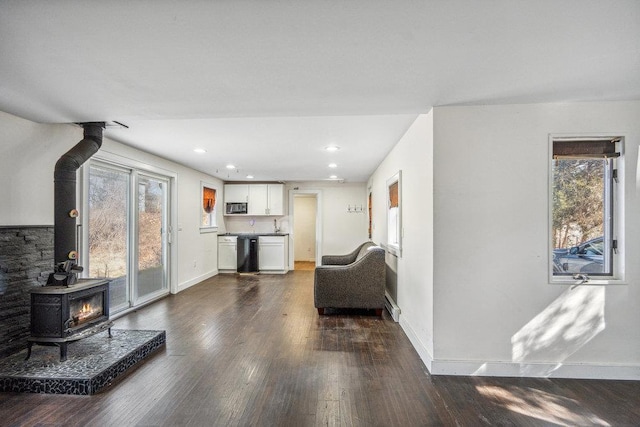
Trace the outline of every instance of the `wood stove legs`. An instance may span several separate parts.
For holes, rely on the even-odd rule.
[[[58,344],[60,348],[60,362],[62,362],[66,361],[67,357],[67,347],[68,343],[66,342],[62,343],[60,343]]]
[[[33,344],[36,344],[52,346],[54,345],[60,347],[60,362],[63,362],[67,360],[67,350],[68,342],[58,342],[54,343],[48,342],[44,342],[28,341],[27,355],[24,361],[29,360],[31,355],[32,351]]]
[[[108,338],[112,338],[111,328],[114,322],[108,321],[108,322],[74,336],[70,339],[40,338],[28,337],[28,343],[27,354],[25,361],[30,358],[33,344],[36,344],[50,346],[58,346],[60,349],[60,362],[63,362],[67,360],[67,347],[70,342],[76,341],[107,329],[108,331]]]
[[[27,355],[25,359],[25,361],[29,359],[31,355],[32,347],[33,344],[30,340],[28,343],[28,349]]]

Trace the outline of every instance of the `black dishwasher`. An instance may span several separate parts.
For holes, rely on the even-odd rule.
[[[237,241],[237,272],[258,272],[258,236],[252,235],[248,235],[246,236],[238,236]]]

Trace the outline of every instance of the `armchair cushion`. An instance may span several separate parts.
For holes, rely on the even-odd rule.
[[[384,250],[370,242],[366,242],[349,254],[338,256],[326,256],[322,258],[323,265],[316,267],[314,282],[314,300],[315,306],[321,312],[326,308],[350,308],[383,309],[385,301],[385,277],[386,271]]]

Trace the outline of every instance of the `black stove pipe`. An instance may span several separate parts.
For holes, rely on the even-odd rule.
[[[76,218],[78,214],[76,202],[76,173],[80,166],[99,150],[102,144],[102,133],[105,126],[104,122],[81,123],[84,129],[84,138],[76,145],[60,157],[55,166],[54,179],[54,260],[56,264],[70,261],[74,264],[77,256]]]

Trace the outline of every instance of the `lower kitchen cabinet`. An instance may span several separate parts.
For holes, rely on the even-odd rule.
[[[218,271],[230,271],[237,272],[237,236],[218,236]]]
[[[286,273],[288,270],[288,236],[259,236],[259,254],[258,258],[259,266],[259,270],[271,273]]]

